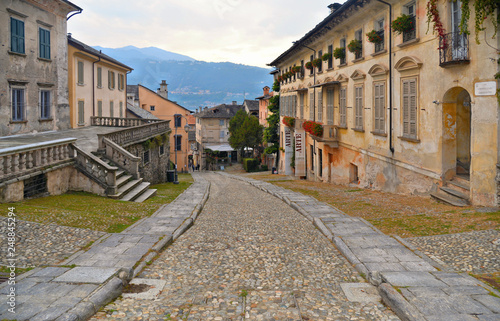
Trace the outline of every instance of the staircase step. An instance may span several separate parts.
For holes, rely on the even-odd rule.
[[[143,182],[135,187],[135,188],[131,190],[120,199],[123,201],[132,201],[139,197],[142,194],[147,190],[149,189],[150,183],[148,182]]]
[[[464,183],[464,182],[453,179],[454,180],[448,181],[445,186],[455,190],[465,194],[470,194],[470,184]]]
[[[126,172],[122,170],[118,170],[116,173],[116,179],[118,179],[124,175],[126,174]]]
[[[468,202],[466,201],[455,197],[442,191],[438,191],[430,194],[431,196],[439,201],[455,206],[460,207],[464,207],[469,206]]]
[[[146,200],[151,197],[155,196],[157,191],[157,189],[148,189],[137,198],[133,201],[140,203]]]
[[[143,179],[141,178],[142,179],[133,180],[128,182],[123,186],[119,188],[117,194],[113,195],[108,195],[108,197],[116,199],[120,199],[130,191],[135,188],[139,185],[141,184]]]
[[[454,189],[447,187],[441,187],[440,189],[443,191],[456,197],[467,201],[469,200],[469,196],[468,195]]]
[[[118,188],[119,189],[129,181],[132,179],[132,175],[121,175],[118,179],[118,174],[117,177],[116,184]]]

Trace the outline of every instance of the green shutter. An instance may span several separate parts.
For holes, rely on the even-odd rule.
[[[97,69],[97,84],[98,88],[102,88],[102,69],[103,68],[99,67]]]
[[[112,101],[110,101],[110,117],[114,117],[114,102]]]
[[[84,118],[84,101],[78,101],[78,123],[79,125],[83,125],[85,123]]]
[[[101,117],[102,117],[102,101],[98,101],[98,116]]]
[[[82,61],[78,61],[78,84],[83,85],[84,83],[84,65]]]
[[[319,90],[318,95],[318,121],[321,122],[323,121],[323,91],[321,90]]]
[[[123,102],[120,101],[119,106],[119,110],[120,118],[123,118]]]
[[[50,59],[50,31],[42,28],[39,28],[39,52],[40,58],[49,59]]]
[[[25,52],[24,22],[11,17],[11,51],[13,52],[20,53],[24,54]]]

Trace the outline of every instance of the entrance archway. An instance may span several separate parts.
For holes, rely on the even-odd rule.
[[[458,174],[458,175],[469,176],[471,157],[471,97],[467,90],[461,87],[455,87],[448,90],[444,95],[442,104],[443,110],[443,171],[447,180]]]

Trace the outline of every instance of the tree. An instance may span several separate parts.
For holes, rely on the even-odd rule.
[[[278,80],[273,85],[273,91],[275,92],[275,95],[269,99],[270,103],[268,107],[269,111],[271,112],[267,119],[268,124],[269,126],[265,128],[264,133],[264,142],[268,144],[273,144],[265,148],[265,154],[273,154],[278,152],[279,148],[279,108],[280,110],[279,101],[279,97],[276,93],[278,93],[280,89]]]
[[[254,116],[249,115],[241,108],[236,114],[229,122],[229,134],[230,132],[229,143],[232,148],[241,150],[242,151],[247,147],[255,149],[262,143],[263,131],[263,127],[259,123],[258,119]]]

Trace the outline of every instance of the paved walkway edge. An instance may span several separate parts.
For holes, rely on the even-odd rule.
[[[454,272],[441,263],[435,261],[413,247],[401,238],[387,236],[364,219],[349,216],[330,205],[316,200],[315,198],[285,189],[267,182],[223,172],[217,172],[222,175],[245,182],[284,201],[310,221],[327,237],[356,269],[371,283],[377,287],[383,301],[404,321],[490,320],[500,320],[500,293],[488,285],[470,276]]]

